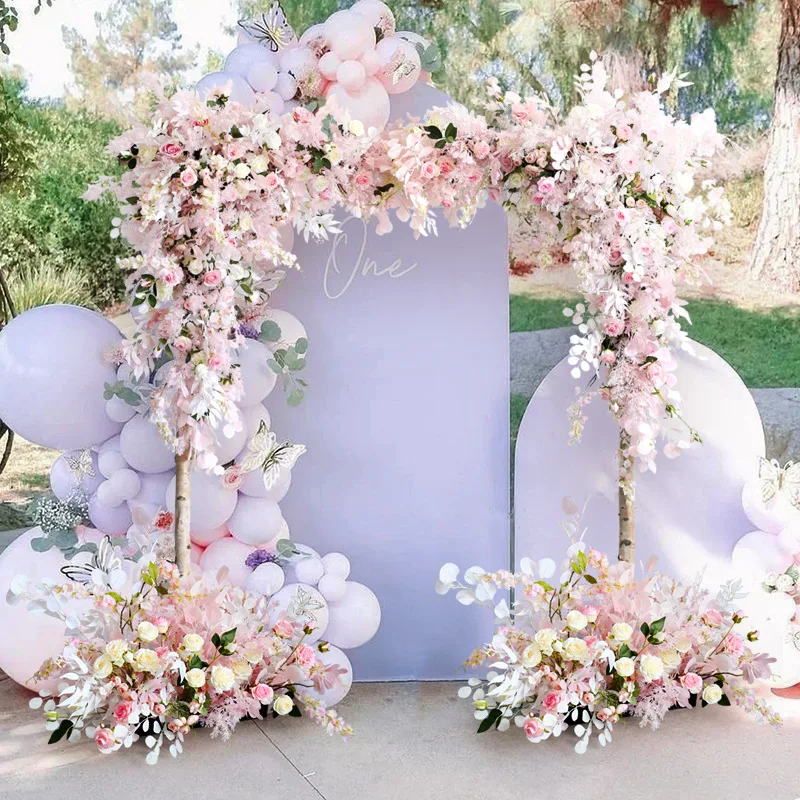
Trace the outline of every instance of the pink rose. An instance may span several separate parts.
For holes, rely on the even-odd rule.
[[[711,627],[719,627],[722,623],[722,616],[718,610],[712,608],[705,612],[702,617],[705,624]]]
[[[528,107],[525,104],[517,103],[512,105],[511,111],[513,119],[517,122],[525,122],[529,120],[530,116]]]
[[[299,646],[295,653],[295,657],[298,663],[304,666],[308,666],[313,665],[316,661],[316,657],[312,648],[306,645]]]
[[[251,689],[254,698],[257,700],[263,705],[265,705],[272,701],[274,694],[272,687],[266,684],[258,684]]]
[[[450,175],[455,169],[455,163],[450,157],[444,157],[439,159],[437,163],[440,171],[443,176]]]
[[[622,334],[624,327],[623,323],[618,320],[612,319],[606,321],[604,324],[604,331],[608,337],[616,337]]]
[[[113,713],[114,720],[118,723],[125,724],[133,711],[133,706],[130,702],[122,701],[114,708]]]
[[[664,383],[664,371],[662,366],[659,363],[655,362],[649,364],[646,370],[647,377],[654,385],[658,387]]]
[[[115,738],[112,732],[106,728],[98,728],[95,732],[94,739],[100,751],[105,754],[112,752],[115,748],[116,744]]]
[[[614,213],[614,217],[619,224],[624,225],[628,220],[630,216],[630,212],[626,209],[622,208],[618,208]]]
[[[222,483],[225,488],[232,489],[237,489],[240,487],[242,480],[242,476],[240,467],[236,465],[233,465],[224,471],[222,478]]]
[[[174,340],[173,345],[179,352],[185,353],[191,348],[192,344],[191,339],[185,336],[179,336]]]
[[[544,733],[544,729],[540,719],[536,718],[528,717],[524,724],[523,729],[528,739],[532,741],[541,737]]]
[[[302,124],[307,124],[312,120],[313,116],[309,110],[301,106],[298,107],[293,110],[293,118],[295,122]]]
[[[423,164],[422,169],[422,175],[425,180],[430,180],[436,177],[439,173],[439,169],[435,162],[430,161]]]
[[[292,635],[294,631],[294,627],[288,619],[284,618],[275,623],[273,630],[276,634],[282,637],[288,637]]]
[[[487,157],[490,153],[490,147],[488,143],[482,140],[479,140],[472,143],[472,151],[476,158],[483,159]]]
[[[680,678],[680,681],[684,688],[693,694],[697,694],[702,690],[703,684],[703,680],[697,673],[687,673]]]
[[[203,279],[203,283],[207,286],[212,287],[216,287],[221,283],[222,279],[222,275],[221,270],[213,269],[206,272]]]
[[[231,161],[235,161],[239,159],[242,155],[243,151],[238,144],[229,144],[225,149],[225,157]]]
[[[264,183],[268,189],[273,190],[278,187],[279,183],[279,179],[276,173],[268,173],[264,178]]]
[[[364,172],[361,172],[356,175],[355,180],[356,185],[363,187],[368,185],[370,182],[370,178],[368,174]]]
[[[184,151],[181,146],[173,142],[167,142],[161,146],[160,151],[163,154],[171,158],[175,158]]]
[[[661,226],[666,234],[671,235],[675,234],[678,228],[677,224],[673,218],[669,216],[665,216],[661,222]]]
[[[159,632],[163,634],[168,630],[170,623],[166,617],[162,616],[158,616],[152,619],[152,623],[158,628]]]
[[[180,176],[180,180],[183,185],[188,188],[194,185],[197,181],[197,173],[191,167],[187,167],[181,172]]]
[[[626,124],[621,124],[617,129],[617,134],[618,138],[624,141],[629,140],[633,133],[631,126]]]
[[[584,615],[591,622],[595,622],[598,617],[598,610],[595,606],[591,605],[585,605],[581,610]]]
[[[741,637],[735,634],[731,634],[726,638],[724,645],[724,649],[731,655],[735,657],[741,656],[744,651],[744,642]]]
[[[159,278],[166,286],[174,286],[180,283],[183,277],[183,271],[179,268],[175,266],[162,268],[159,273]]]
[[[543,177],[538,180],[537,187],[538,191],[541,195],[545,195],[549,193],[554,189],[555,185],[555,180],[551,177]]]
[[[615,363],[617,357],[614,351],[606,349],[601,352],[600,356],[600,360],[604,365],[609,366]]]
[[[560,694],[556,692],[548,692],[543,699],[543,708],[549,712],[554,712],[557,708],[561,699]]]

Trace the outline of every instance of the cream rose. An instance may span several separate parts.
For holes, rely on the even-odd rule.
[[[702,699],[709,704],[716,704],[722,699],[722,689],[715,682],[714,684],[710,684],[705,687],[702,693]]]
[[[137,627],[137,636],[142,642],[149,643],[155,640],[159,635],[159,629],[149,621],[141,621]]]
[[[633,628],[627,623],[617,623],[612,627],[611,634],[616,641],[623,642],[627,642],[631,637],[633,633]]]
[[[692,647],[692,640],[686,636],[682,636],[677,639],[674,644],[676,650],[680,653],[685,653],[689,651]]]
[[[553,651],[553,644],[557,638],[557,634],[555,630],[551,628],[547,628],[538,631],[533,638],[544,655],[551,655]]]
[[[618,675],[622,677],[629,677],[634,674],[635,665],[634,660],[628,657],[624,657],[616,660],[614,668]]]
[[[292,699],[287,695],[281,695],[274,700],[273,707],[276,713],[280,715],[286,715],[290,713],[294,705]]]
[[[659,657],[668,669],[674,669],[678,667],[682,659],[681,655],[674,650],[668,650],[670,651],[661,652]]]
[[[219,665],[212,666],[211,679],[211,684],[218,692],[225,692],[234,688],[236,681],[234,673],[230,668]]]
[[[235,676],[240,679],[247,677],[251,674],[253,669],[250,663],[245,658],[239,657],[231,662],[230,666]]]
[[[247,164],[243,163],[238,163],[235,167],[234,171],[235,175],[238,179],[243,179],[247,178],[250,174],[251,170]]]
[[[254,645],[249,645],[243,654],[245,659],[251,664],[255,664],[259,663],[262,659],[263,655],[262,651]]]
[[[572,610],[567,615],[566,621],[567,623],[567,627],[574,631],[579,631],[584,629],[588,623],[587,617],[581,612],[577,610]]]
[[[195,654],[199,653],[202,649],[204,645],[204,641],[202,637],[197,634],[188,634],[183,637],[182,643],[185,650],[190,653]]]
[[[664,664],[659,657],[651,654],[646,654],[641,657],[640,664],[640,670],[643,676],[648,682],[657,680],[662,677],[664,670]]]
[[[125,654],[128,650],[128,645],[126,641],[121,639],[116,639],[107,643],[105,647],[105,653],[117,667],[123,663]]]
[[[585,641],[581,639],[571,637],[565,641],[563,649],[564,656],[569,660],[583,662],[587,661],[589,657],[589,649]]]
[[[93,667],[94,676],[103,679],[108,677],[113,670],[113,665],[109,656],[104,654],[98,657],[95,661]]]
[[[522,654],[522,662],[527,667],[534,667],[540,664],[542,660],[542,652],[536,644],[529,644],[524,650]]]
[[[156,672],[160,664],[158,656],[153,650],[145,648],[140,648],[135,654],[132,661],[134,667],[136,671],[145,672]]]
[[[193,668],[187,672],[185,678],[187,684],[191,687],[196,689],[200,688],[205,684],[206,678],[205,670],[198,668]]]

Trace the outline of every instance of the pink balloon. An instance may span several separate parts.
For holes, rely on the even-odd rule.
[[[209,531],[196,531],[192,530],[190,536],[191,542],[205,549],[214,542],[224,538],[230,535],[227,526],[223,525]]]
[[[390,103],[388,93],[379,81],[373,78],[368,78],[361,92],[354,94],[349,93],[338,83],[331,84],[327,91],[326,96],[337,103],[339,107],[348,111],[353,119],[361,121],[367,130],[374,128],[380,131],[386,126],[390,115]]]
[[[366,51],[374,48],[376,41],[375,31],[371,24],[363,17],[348,10],[334,12],[325,23],[325,34],[331,49],[341,59],[356,59]]]
[[[341,63],[336,72],[336,79],[341,86],[350,93],[358,93],[365,85],[367,76],[365,68],[360,61],[352,60],[348,60]]]
[[[191,551],[190,558],[191,562],[199,565],[200,560],[204,552],[205,548],[202,547],[191,541],[190,545]]]
[[[230,538],[224,538],[210,544],[203,553],[200,559],[200,567],[205,571],[215,573],[223,567],[229,567],[228,580],[235,585],[244,589],[251,572],[245,561],[254,548]]]
[[[18,575],[25,575],[32,581],[48,580],[57,583],[63,583],[67,580],[59,571],[65,561],[60,552],[54,548],[44,553],[38,553],[31,549],[31,539],[42,536],[41,528],[35,528],[19,536],[0,556],[0,641],[5,643],[0,649],[0,668],[18,683],[32,690],[54,689],[55,681],[47,681],[33,685],[26,683],[46,659],[59,655],[65,643],[64,623],[51,617],[28,612],[25,602],[12,606],[7,603],[6,596],[12,581]]]
[[[360,60],[361,64],[363,65],[367,76],[371,77],[376,75],[382,66],[380,57],[376,50],[367,50],[362,56]]]
[[[327,79],[332,81],[337,79],[337,71],[342,62],[340,58],[333,52],[329,51],[320,58],[318,66],[321,74]]]
[[[395,18],[389,6],[379,0],[360,0],[351,7],[351,11],[360,15],[375,28],[379,29],[385,37],[391,37],[395,32]]]
[[[396,36],[385,39],[378,43],[376,50],[381,61],[382,68],[376,75],[389,94],[399,94],[409,91],[419,79],[421,68],[420,56],[415,46],[404,39]]]

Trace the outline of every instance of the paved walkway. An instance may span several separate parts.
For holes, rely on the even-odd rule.
[[[532,746],[518,730],[477,736],[468,703],[456,698],[456,684],[359,684],[339,707],[357,733],[349,742],[329,738],[306,720],[243,722],[228,743],[213,740],[202,730],[190,736],[184,754],[174,761],[166,754],[154,769],[144,765],[144,745],[112,756],[101,756],[92,743],[48,745],[38,712],[27,709],[27,693],[8,679],[0,682],[0,799],[5,800],[36,800],[51,795],[70,800],[96,796],[131,798],[214,800],[224,797],[234,800],[426,800],[463,797],[543,800],[552,797],[609,799],[623,796],[655,800],[791,800],[800,796],[797,753],[800,748],[800,719],[790,720],[780,732],[750,722],[736,709],[713,708],[672,712],[658,731],[641,730],[633,720],[618,726],[611,748],[592,747],[584,757],[572,753],[573,734]]]

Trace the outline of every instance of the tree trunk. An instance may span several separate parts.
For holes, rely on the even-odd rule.
[[[190,539],[190,448],[187,446],[184,452],[175,456],[176,473],[174,533],[175,539],[175,561],[182,575],[188,574],[190,567],[191,544]]]
[[[635,560],[635,492],[633,472],[631,471],[625,487],[620,486],[618,492],[619,516],[619,539],[618,560],[634,564]],[[621,430],[620,437],[620,449],[619,453],[621,473],[623,466],[622,462],[628,458],[627,451],[629,444],[629,435]],[[633,467],[626,467],[625,471],[633,470]]]
[[[781,291],[800,292],[800,0],[781,0],[782,18],[778,66],[775,88],[774,113],[765,165],[764,184],[764,205],[750,265],[750,273],[754,278],[767,281]]]

